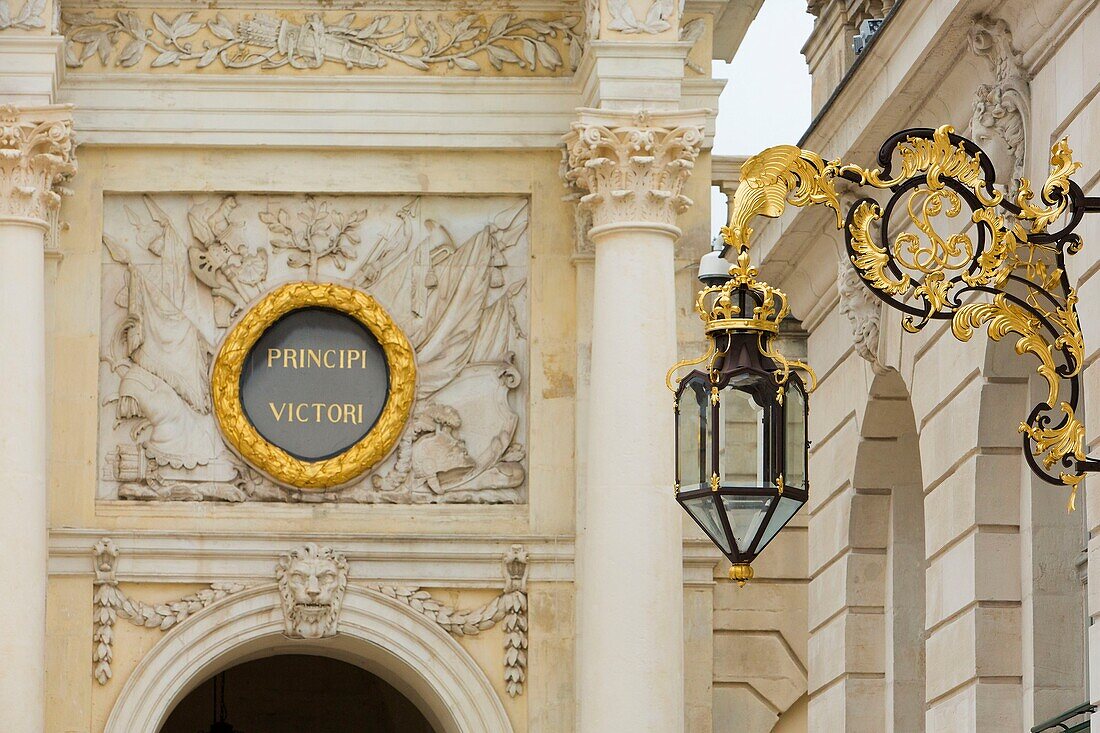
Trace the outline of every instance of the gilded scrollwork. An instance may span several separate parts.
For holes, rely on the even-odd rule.
[[[791,146],[777,146],[745,161],[725,235],[726,244],[746,257],[754,216],[779,217],[787,205],[823,204],[839,213],[834,184],[836,177],[889,194],[886,200],[866,196],[852,203],[842,224],[848,255],[858,277],[880,298],[903,313],[903,328],[917,332],[933,319],[950,319],[954,336],[966,342],[981,325],[996,342],[1011,333],[1016,335],[1015,352],[1038,359],[1037,371],[1048,387],[1046,396],[1020,424],[1030,465],[1044,480],[1074,488],[1093,465],[1086,457],[1084,427],[1077,414],[1084,346],[1076,308],[1077,295],[1066,277],[1064,256],[1080,249],[1080,238],[1072,232],[1084,212],[1097,207],[1070,178],[1080,168],[1064,138],[1052,146],[1049,175],[1037,193],[1025,177],[1012,200],[993,187],[997,174],[981,149],[946,125],[936,129],[919,128],[898,133],[884,143],[874,168],[825,160],[814,153]],[[741,263],[730,270],[734,277],[747,266]],[[1059,222],[1065,222],[1060,230],[1050,231]]]

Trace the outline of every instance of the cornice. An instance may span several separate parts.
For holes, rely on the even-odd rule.
[[[88,528],[60,528],[50,531],[49,575],[93,579],[92,549],[101,538],[109,536],[122,552],[117,573],[119,581],[137,583],[182,583],[249,582],[269,578],[275,560],[289,548],[312,542],[330,546],[347,556],[351,577],[383,583],[415,583],[425,587],[472,588],[494,587],[500,583],[500,557],[514,544],[522,544],[528,554],[529,582],[573,582],[575,549],[572,536],[534,536],[510,535],[495,537],[450,535],[329,533],[216,531],[102,530]],[[683,543],[684,583],[688,586],[714,585],[714,568],[722,558],[707,539],[686,538]]]

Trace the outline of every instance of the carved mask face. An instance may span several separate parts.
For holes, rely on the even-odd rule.
[[[295,560],[291,565],[288,574],[288,582],[297,611],[305,618],[317,618],[324,615],[332,605],[335,593],[338,586],[338,573],[335,562],[326,558],[309,558]]]
[[[347,563],[341,554],[335,553],[329,548],[318,548],[314,545],[307,545],[282,557],[277,570],[280,593],[283,603],[286,634],[294,638],[320,638],[335,634],[337,620],[347,582]]]

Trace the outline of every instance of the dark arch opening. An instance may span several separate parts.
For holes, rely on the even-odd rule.
[[[237,733],[378,733],[435,733],[434,729],[413,702],[380,677],[349,663],[322,656],[289,654],[262,658],[240,664],[224,671],[225,719]],[[177,705],[159,733],[200,733],[210,730],[215,717],[215,676],[204,681]]]

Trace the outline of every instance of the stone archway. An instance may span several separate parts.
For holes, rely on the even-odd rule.
[[[127,681],[107,721],[104,733],[157,733],[177,703],[204,680],[223,669],[250,660],[282,654],[308,654],[326,656],[348,662],[377,675],[415,703],[437,730],[447,733],[478,733],[489,730],[511,733],[513,729],[497,693],[475,661],[446,632],[406,606],[377,593],[350,585],[346,590],[337,636],[316,640],[291,639],[285,636],[278,586],[269,584],[243,591],[190,618],[166,636],[143,658]]]

